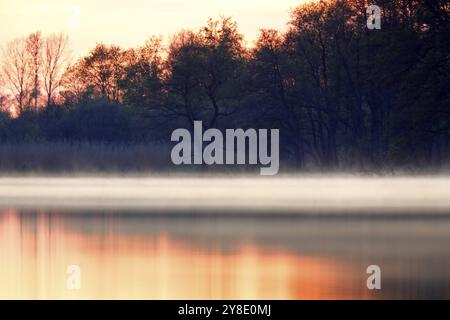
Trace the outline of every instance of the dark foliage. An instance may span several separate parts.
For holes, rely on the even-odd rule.
[[[227,18],[216,21],[211,20],[198,32],[184,31],[174,36],[165,56],[159,38],[153,38],[140,48],[128,50],[100,45],[66,71],[61,103],[34,112],[27,109],[14,119],[0,113],[0,139],[4,142],[56,141],[147,142],[162,141],[169,143],[171,130],[180,127],[191,127],[194,120],[202,120],[205,127],[230,128],[279,128],[281,133],[281,154],[286,164],[298,168],[390,170],[396,168],[440,168],[448,166],[450,158],[450,2],[446,0],[432,1],[377,1],[382,10],[382,30],[367,30],[366,0],[331,0],[304,4],[293,10],[288,32],[283,34],[273,30],[262,30],[254,49],[247,49],[235,23]]]

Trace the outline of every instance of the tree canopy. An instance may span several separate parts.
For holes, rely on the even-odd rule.
[[[387,169],[396,167],[427,168],[444,166],[450,159],[450,2],[445,0],[433,1],[404,0],[377,1],[382,10],[381,30],[368,30],[367,25],[367,0],[327,0],[303,4],[292,10],[287,32],[263,29],[253,47],[247,47],[236,23],[230,18],[210,19],[200,30],[183,30],[173,36],[166,47],[161,37],[152,37],[142,47],[129,49],[99,44],[86,56],[66,67],[67,37],[57,34],[46,38],[39,33],[9,43],[3,51],[0,104],[4,111],[9,104],[16,107],[16,117],[0,116],[0,140],[81,140],[136,141],[168,140],[170,130],[180,127],[190,128],[195,120],[201,120],[205,127],[280,128],[283,160],[298,168],[327,168]]]

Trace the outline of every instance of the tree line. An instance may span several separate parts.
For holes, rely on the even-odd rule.
[[[160,37],[151,37],[142,47],[129,49],[100,44],[73,64],[68,64],[68,38],[61,34],[44,37],[38,32],[8,43],[2,54],[0,107],[5,110],[14,106],[12,115],[5,112],[0,116],[0,140],[5,141],[85,141],[140,142],[169,141],[171,130],[181,127],[191,128],[195,120],[201,120],[205,128],[280,128],[280,156],[294,167],[381,169],[400,167],[420,168],[445,167],[450,157],[450,0],[380,0],[376,3],[382,9],[380,30],[368,30],[367,0],[327,0],[303,4],[292,10],[286,33],[270,29],[261,30],[254,47],[247,47],[236,23],[230,18],[211,19],[200,30],[183,30],[172,36],[167,46]]]

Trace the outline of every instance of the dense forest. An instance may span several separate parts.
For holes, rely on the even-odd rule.
[[[68,66],[68,38],[61,34],[44,37],[39,31],[23,39],[14,40],[5,46],[1,60],[0,129],[0,168],[8,169],[4,162],[14,151],[14,146],[27,146],[26,162],[37,156],[31,152],[29,146],[56,145],[57,150],[47,146],[46,152],[58,155],[59,162],[77,154],[64,151],[64,145],[120,145],[122,150],[139,147],[139,153],[151,152],[168,152],[162,145],[170,145],[170,133],[177,127],[191,128],[194,120],[202,120],[206,128],[280,128],[281,167],[299,170],[377,170],[450,168],[450,0],[378,0],[376,4],[381,8],[381,29],[368,30],[367,0],[329,0],[302,4],[292,11],[287,31],[262,30],[254,46],[247,46],[234,21],[227,17],[209,21],[199,30],[184,30],[174,35],[166,46],[160,37],[151,37],[142,47],[129,49],[99,44],[86,55]],[[52,166],[57,167],[55,157],[51,156]],[[124,151],[114,153],[119,157]]]

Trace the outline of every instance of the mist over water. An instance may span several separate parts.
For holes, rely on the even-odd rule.
[[[134,209],[138,210],[159,209],[166,211],[194,210],[205,213],[212,214],[225,210],[236,210],[247,213],[254,212],[270,214],[320,212],[325,213],[342,212],[355,214],[372,212],[376,213],[402,211],[410,214],[427,212],[435,214],[439,213],[446,214],[450,209],[450,177],[398,177],[328,176],[323,175],[311,176],[246,177],[238,176],[220,176],[206,175],[195,177],[188,176],[150,177],[28,177],[24,178],[10,177],[0,178],[0,205],[4,207],[79,208]]]
[[[0,178],[0,298],[19,298],[46,299],[50,298],[175,299],[372,299],[450,298],[450,178],[417,177],[377,178],[346,176],[300,176],[261,178],[216,176],[211,177],[158,177]],[[81,266],[81,290],[66,290],[66,267],[74,264]],[[370,265],[379,265],[382,273],[382,290],[368,291],[366,268]]]

